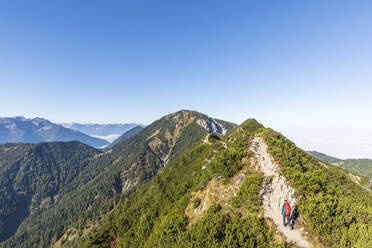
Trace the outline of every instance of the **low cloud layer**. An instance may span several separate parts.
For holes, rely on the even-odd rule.
[[[372,159],[372,128],[349,128],[345,127],[341,128],[323,127],[279,127],[274,128],[293,141],[298,146],[305,150],[313,150],[343,159],[352,158],[368,158]]]

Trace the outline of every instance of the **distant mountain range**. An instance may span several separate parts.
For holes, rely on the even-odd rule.
[[[79,141],[93,147],[102,147],[106,146],[110,143],[102,138],[92,137],[82,132],[70,129],[58,124],[50,122],[49,120],[41,118],[35,118],[31,119],[18,116],[19,117],[0,118],[0,144],[7,143],[36,143],[43,142],[66,141]]]
[[[330,163],[334,163],[342,161],[343,160],[335,157],[333,157],[328,155],[320,152],[314,151],[308,151],[308,153],[317,158],[326,162]]]
[[[308,151],[308,153],[317,158],[324,161],[340,167],[357,174],[365,176],[372,178],[372,160],[370,159],[344,159],[346,160],[336,158],[316,151]]]
[[[111,143],[112,142],[120,136],[131,129],[132,129],[138,126],[143,127],[145,126],[142,124],[131,123],[115,124],[95,124],[89,123],[91,124],[73,123],[61,123],[64,127],[84,133],[97,138],[103,139]]]

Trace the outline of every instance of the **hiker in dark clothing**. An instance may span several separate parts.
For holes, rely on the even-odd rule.
[[[297,219],[298,215],[298,208],[299,207],[295,206],[292,212],[290,219],[290,224],[292,231],[294,228],[295,220]]]
[[[283,223],[284,226],[290,225],[291,208],[290,205],[286,199],[284,203],[282,206]]]

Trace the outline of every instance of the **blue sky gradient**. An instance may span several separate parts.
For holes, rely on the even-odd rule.
[[[182,109],[193,109],[215,117],[240,123],[251,116],[268,126],[345,126],[370,128],[372,121],[372,30],[372,1],[90,1],[5,1],[0,2],[0,116],[23,115],[27,117],[44,117],[56,122],[93,122],[102,123],[125,122],[141,122],[147,124],[164,115]]]

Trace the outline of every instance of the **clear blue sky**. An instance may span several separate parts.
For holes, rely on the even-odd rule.
[[[347,126],[372,125],[372,1],[149,1],[12,1],[2,0],[0,6],[0,116],[23,115],[27,117],[41,116],[56,122],[94,122],[101,123],[124,122],[141,122],[147,124],[164,115],[182,109],[193,109],[215,117],[240,123],[247,118],[254,117],[268,126],[302,126],[306,125]]]

